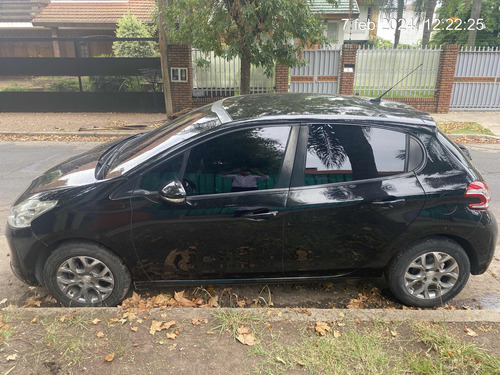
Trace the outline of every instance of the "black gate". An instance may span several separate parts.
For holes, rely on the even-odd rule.
[[[83,57],[0,57],[0,78],[10,77],[59,76],[78,77],[79,85],[79,91],[75,92],[19,91],[0,91],[0,112],[165,112],[164,97],[162,91],[160,58],[132,58],[98,57],[89,58]],[[121,77],[144,77],[149,83],[147,90],[128,92],[121,89],[101,92],[91,91],[84,91],[81,77],[102,77],[106,76]],[[108,37],[104,38],[0,38],[0,42],[29,40],[30,41],[71,41],[75,43],[75,52],[77,44],[82,41],[87,42],[91,40],[106,41],[157,41],[157,38],[121,38]]]

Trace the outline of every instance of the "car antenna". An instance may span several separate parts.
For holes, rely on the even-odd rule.
[[[423,65],[423,63],[422,63],[414,69],[399,81],[381,95],[379,97],[370,99],[370,102],[376,103],[380,103],[381,102],[381,98],[384,96],[396,86],[409,76],[415,71]]]

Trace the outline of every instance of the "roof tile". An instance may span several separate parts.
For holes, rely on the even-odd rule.
[[[129,12],[142,22],[151,22],[153,12],[155,9],[155,4],[153,0],[130,0],[121,2],[115,1],[101,2],[95,1],[52,2],[48,5],[34,19],[34,24],[49,23],[116,23],[122,17]]]

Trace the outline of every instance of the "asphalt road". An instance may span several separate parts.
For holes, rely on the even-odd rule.
[[[46,170],[71,156],[81,153],[98,145],[98,143],[84,142],[41,142],[0,142],[0,158],[1,162],[0,175],[0,221],[6,222],[6,218],[9,212],[9,207],[32,180]],[[484,275],[473,277],[466,288],[455,300],[470,301],[475,300],[481,304],[483,308],[500,308],[500,248],[498,246],[496,256],[489,271]],[[483,175],[489,186],[493,197],[492,209],[496,217],[500,220],[500,145],[479,144],[481,145],[468,145],[472,155],[474,163]],[[9,266],[8,251],[4,235],[4,224],[0,224],[0,299],[7,298],[11,303],[16,303],[30,293],[27,287],[18,281],[12,274]]]

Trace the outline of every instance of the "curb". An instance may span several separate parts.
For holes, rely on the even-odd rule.
[[[495,140],[500,140],[500,136],[495,136],[479,134],[448,134],[448,137],[453,140],[456,139],[476,139]]]
[[[85,132],[87,133],[79,132],[20,132],[4,131],[0,131],[0,136],[15,136],[38,137],[79,137],[83,138],[94,137],[113,137],[124,136],[122,137],[134,135],[140,133],[140,131],[134,132]]]
[[[401,310],[379,309],[308,309],[286,308],[226,308],[208,309],[186,308],[179,307],[171,309],[165,308],[156,308],[149,310],[150,315],[155,315],[166,312],[171,317],[180,317],[177,319],[208,318],[217,312],[224,312],[254,314],[263,314],[268,321],[283,321],[298,322],[321,321],[335,321],[340,319],[357,320],[364,322],[376,320],[387,322],[396,321],[416,321],[452,323],[469,322],[481,322],[500,323],[500,310]],[[23,314],[43,316],[75,314],[86,315],[107,314],[115,316],[124,311],[120,308],[63,308],[6,308],[1,310],[11,311],[20,315]]]

